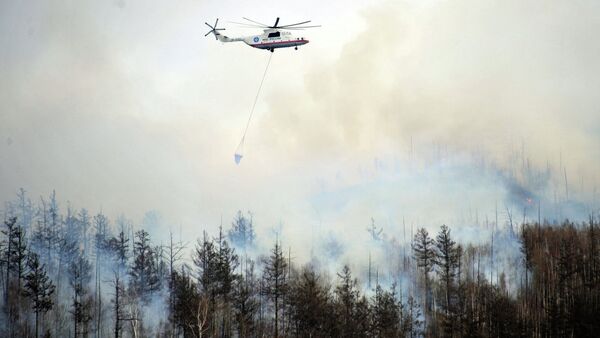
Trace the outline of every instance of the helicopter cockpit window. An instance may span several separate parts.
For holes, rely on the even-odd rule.
[[[279,32],[272,32],[274,33],[269,33],[268,36],[268,38],[279,37],[280,37],[281,33]]]

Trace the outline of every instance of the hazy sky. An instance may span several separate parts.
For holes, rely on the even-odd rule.
[[[458,223],[473,214],[488,215],[507,192],[497,175],[483,174],[477,164],[480,155],[495,173],[515,166],[515,153],[525,153],[532,167],[566,171],[583,199],[594,199],[600,164],[600,39],[600,3],[596,1],[492,1],[470,0],[442,1],[262,1],[258,4],[235,1],[96,1],[0,1],[0,198],[7,201],[22,186],[36,199],[56,189],[60,200],[115,216],[123,212],[138,223],[148,209],[160,211],[166,222],[192,236],[199,236],[204,228],[214,230],[222,216],[227,225],[238,209],[253,211],[259,233],[267,234],[277,226],[300,247],[310,245],[312,238],[330,234],[349,238],[363,232],[373,216],[390,234],[399,236],[402,216],[417,224]],[[238,44],[223,44],[203,35],[218,16],[230,36],[256,33],[227,23],[245,16],[268,23],[280,16],[283,24],[310,19],[324,27],[299,33],[311,41],[306,47],[276,51],[247,137],[244,160],[236,167],[233,158],[269,53]],[[551,179],[546,190],[557,190],[558,179]]]

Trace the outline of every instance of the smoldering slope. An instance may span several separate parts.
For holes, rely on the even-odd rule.
[[[426,226],[433,232],[443,223],[448,224],[462,240],[479,241],[491,238],[475,226],[498,222],[500,226],[536,219],[539,207],[540,218],[581,220],[598,211],[596,192],[600,154],[600,121],[594,93],[600,88],[600,80],[593,75],[599,70],[600,43],[590,33],[599,29],[598,4],[594,2],[559,3],[510,1],[498,2],[465,1],[388,2],[372,7],[362,14],[367,29],[346,45],[335,62],[316,65],[306,75],[304,89],[294,91],[284,87],[268,97],[269,111],[260,122],[263,155],[284,159],[288,167],[312,168],[296,175],[314,175],[318,178],[309,200],[317,219],[305,220],[321,230],[317,236],[336,237],[353,255],[345,260],[366,260],[363,236],[372,216],[393,237],[404,238],[402,219],[415,227]],[[307,226],[295,228],[289,225],[290,241],[297,243],[306,233]]]

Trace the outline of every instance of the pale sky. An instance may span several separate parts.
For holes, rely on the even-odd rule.
[[[192,238],[217,227],[222,217],[227,226],[237,210],[252,210],[259,234],[269,234],[278,227],[303,258],[316,237],[336,236],[348,240],[348,248],[358,247],[372,216],[390,236],[402,237],[402,217],[412,224],[436,227],[443,222],[458,228],[490,215],[507,200],[506,173],[524,166],[522,152],[535,170],[551,169],[551,178],[532,189],[547,202],[562,194],[564,171],[569,175],[571,197],[597,211],[595,188],[600,167],[600,41],[600,4],[596,1],[316,1],[262,1],[258,4],[235,1],[112,1],[101,2],[61,1],[0,1],[0,199],[9,200],[21,186],[35,199],[55,189],[62,203],[104,212],[113,217],[123,213],[139,224],[147,210],[158,210],[167,223]],[[232,157],[242,133],[269,53],[238,44],[224,44],[204,35],[217,16],[229,36],[257,34],[227,22],[241,20],[242,15],[269,24],[279,15],[283,24],[308,20],[323,27],[300,33],[311,41],[299,49],[276,50],[248,133],[243,162],[236,166]]]

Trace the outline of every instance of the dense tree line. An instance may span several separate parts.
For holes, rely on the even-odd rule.
[[[409,258],[403,250],[390,249],[401,263],[394,278],[377,277],[371,285],[360,278],[363,274],[342,263],[332,276],[316,259],[305,265],[294,264],[288,247],[277,239],[263,255],[255,254],[257,248],[252,215],[237,214],[228,230],[222,228],[215,234],[204,233],[193,246],[171,240],[165,245],[156,245],[146,229],[135,229],[128,219],[120,217],[113,222],[101,213],[92,216],[87,210],[61,210],[54,193],[35,206],[21,189],[15,201],[7,204],[0,238],[1,336],[6,337],[325,337],[503,337],[513,336],[556,337],[592,336],[600,330],[600,261],[598,228],[593,218],[583,224],[523,224],[519,232],[494,232],[496,244],[507,239],[518,243],[518,261],[507,267],[493,261],[504,249],[492,243],[481,244],[457,243],[449,227],[443,225],[434,236],[424,228],[417,229],[410,243]],[[389,239],[372,223],[369,231],[378,245],[384,245]],[[509,273],[519,282],[510,284]]]

